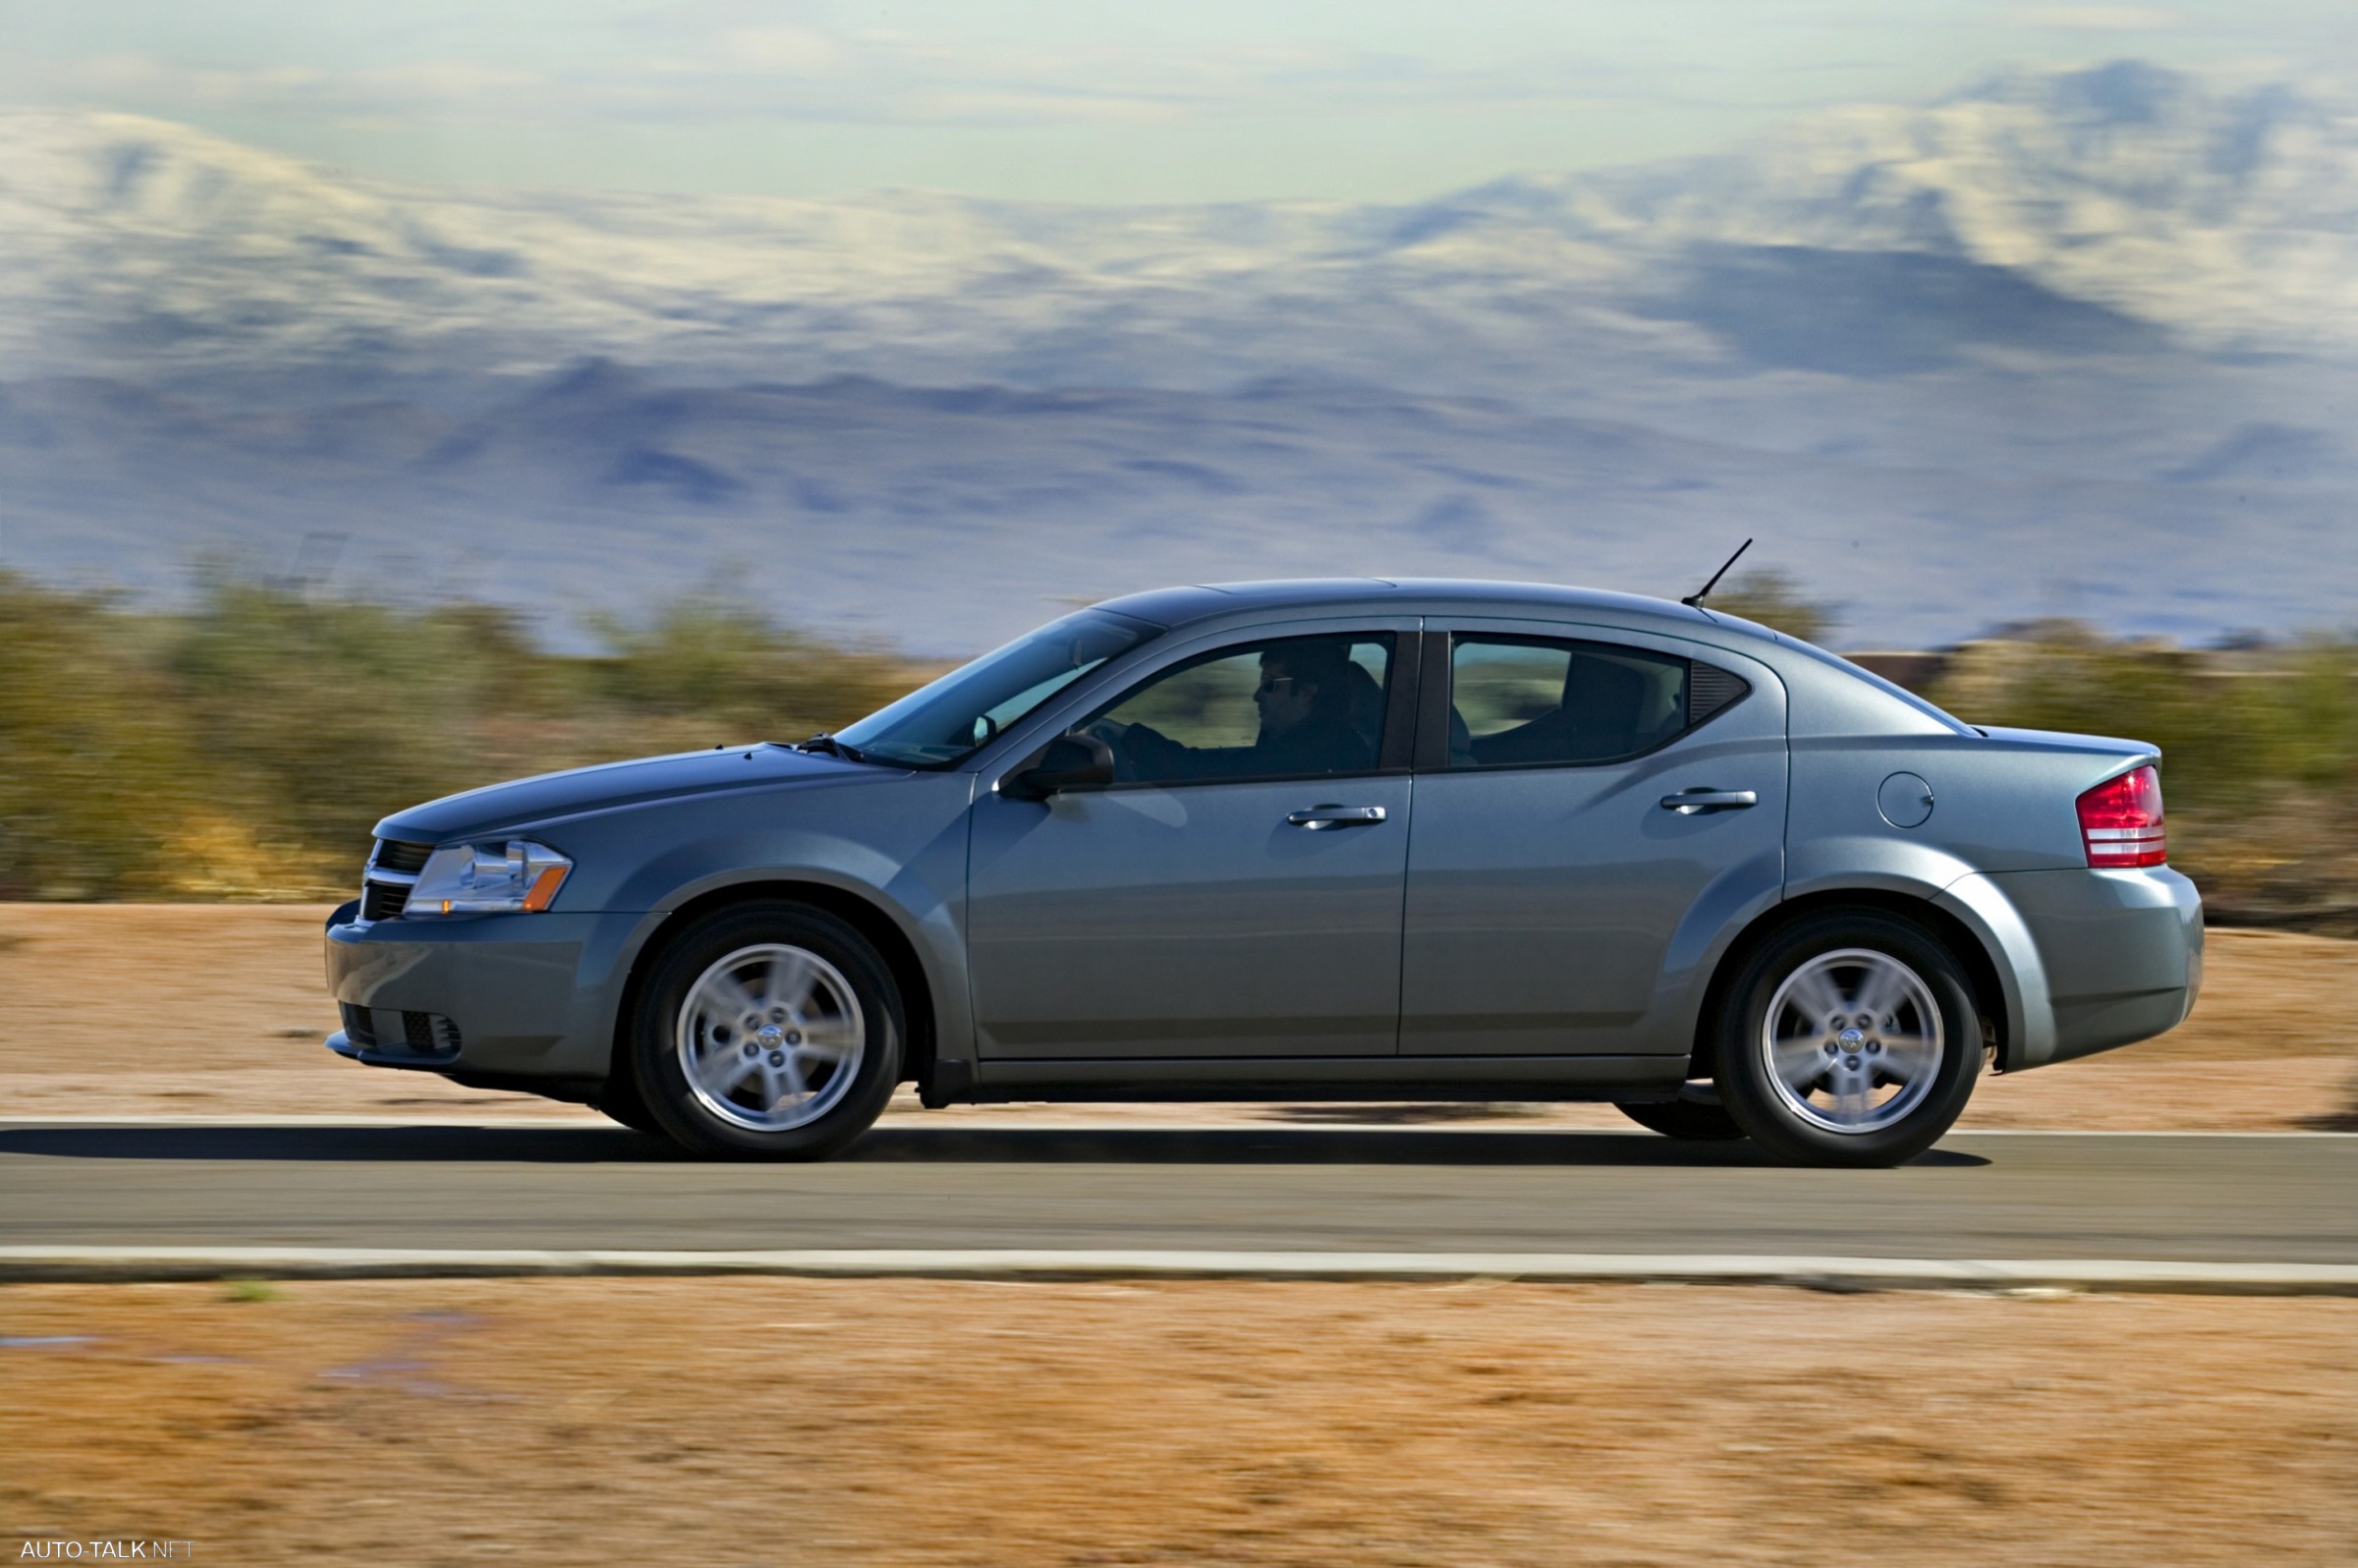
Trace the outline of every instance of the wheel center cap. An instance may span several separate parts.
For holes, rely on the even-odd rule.
[[[756,1034],[756,1039],[764,1049],[777,1049],[786,1043],[783,1030],[774,1024],[760,1028]]]
[[[1864,1043],[1866,1037],[1863,1032],[1855,1028],[1843,1030],[1837,1037],[1837,1042],[1848,1050],[1854,1050]]]

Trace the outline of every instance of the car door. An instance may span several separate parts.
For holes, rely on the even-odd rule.
[[[1784,690],[1766,665],[1713,647],[1612,628],[1468,620],[1429,629],[1405,908],[1402,1055],[1681,1054],[1691,1046],[1691,984],[1708,943],[1726,922],[1773,900],[1781,890],[1787,768]]]
[[[1084,729],[1110,740],[1119,762],[1115,784],[1028,802],[986,788],[972,809],[968,953],[982,1057],[991,1059],[1389,1056],[1395,1049],[1417,622],[1369,620],[1234,633],[1184,648],[1114,696],[1058,716],[1056,733]],[[1319,710],[1272,733],[1289,707]]]

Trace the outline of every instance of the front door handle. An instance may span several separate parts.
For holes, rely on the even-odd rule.
[[[1729,791],[1701,788],[1694,788],[1661,798],[1658,804],[1663,809],[1690,815],[1754,807],[1758,802],[1757,793],[1751,790]]]
[[[1360,825],[1377,824],[1386,820],[1386,810],[1380,806],[1344,806],[1332,804],[1320,804],[1311,808],[1290,812],[1285,819],[1289,824],[1314,830]]]

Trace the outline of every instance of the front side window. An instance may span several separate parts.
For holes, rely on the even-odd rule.
[[[1611,644],[1461,634],[1452,639],[1449,765],[1454,768],[1603,762],[1637,756],[1676,736],[1689,725],[1689,660]]]
[[[844,729],[837,738],[867,757],[905,766],[939,767],[955,762],[1020,720],[1085,674],[1157,634],[1157,629],[1108,612],[1090,610],[1055,621],[949,674]]]
[[[1221,780],[1359,773],[1375,770],[1382,744],[1394,639],[1391,634],[1362,633],[1269,640],[1222,648],[1161,671],[1129,690],[1075,729],[1102,738],[1114,753],[1116,782],[1165,785]]]

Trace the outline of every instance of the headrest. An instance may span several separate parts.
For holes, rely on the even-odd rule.
[[[1577,652],[1569,659],[1562,697],[1562,715],[1576,733],[1608,736],[1628,736],[1637,733],[1649,684],[1645,676],[1625,663]]]

